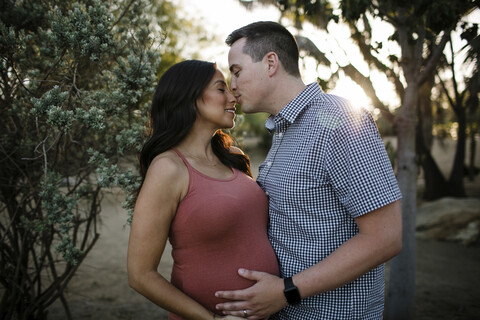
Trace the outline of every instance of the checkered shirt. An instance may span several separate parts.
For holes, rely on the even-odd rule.
[[[265,160],[260,166],[257,181],[269,197],[269,238],[278,258],[282,277],[289,277],[314,265],[326,257],[342,244],[359,232],[354,219],[401,198],[401,194],[384,146],[371,114],[366,110],[353,108],[348,101],[336,96],[323,93],[316,83],[310,85],[276,115],[267,118],[266,128],[274,132],[272,146]],[[382,319],[384,303],[385,267],[381,265],[354,281],[335,290],[303,299],[300,305],[287,307],[270,319],[296,319],[301,320],[324,319]]]

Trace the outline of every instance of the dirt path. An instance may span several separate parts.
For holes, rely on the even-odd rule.
[[[167,319],[167,313],[138,294],[128,287],[125,263],[129,229],[125,227],[126,215],[119,205],[121,202],[119,197],[109,196],[103,201],[101,236],[98,242],[70,284],[67,297],[75,320],[92,319],[112,320],[117,319]],[[454,243],[426,241],[417,241],[415,319],[437,320],[442,319],[480,319],[480,245],[467,247]],[[65,316],[60,304],[56,303],[50,310],[49,320],[64,320]],[[171,265],[171,258],[168,250],[162,260],[160,271],[164,276],[169,276]]]
[[[150,319],[168,319],[166,312],[129,288],[126,273],[126,257],[129,229],[126,225],[127,214],[120,208],[122,197],[112,195],[105,198],[102,204],[102,213],[103,221],[100,231],[100,238],[68,287],[68,301],[75,320],[92,319],[112,320],[121,319],[137,320]],[[480,243],[469,247],[454,243],[417,240],[416,269],[416,283],[415,320],[433,320],[480,319]],[[169,250],[166,251],[160,266],[160,272],[169,279],[172,260]],[[64,320],[66,315],[58,302],[50,308],[49,320]],[[439,164],[446,171],[451,161],[448,151],[440,148],[438,153]],[[471,191],[470,195],[480,199],[480,178],[474,184],[467,183],[466,187]],[[254,177],[263,155],[249,151],[252,162],[256,164],[252,166]]]

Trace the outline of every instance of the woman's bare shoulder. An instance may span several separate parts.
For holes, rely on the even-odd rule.
[[[152,161],[147,171],[147,176],[152,175],[163,180],[170,181],[177,181],[179,177],[181,177],[188,173],[187,169],[181,158],[171,149],[156,156]]]

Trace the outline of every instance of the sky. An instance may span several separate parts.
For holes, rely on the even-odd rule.
[[[206,50],[202,50],[201,54],[207,59],[215,61],[221,69],[228,70],[228,63],[227,58],[228,52],[228,48],[224,41],[229,34],[234,30],[252,22],[263,20],[274,21],[278,21],[281,13],[273,7],[269,8],[260,6],[255,6],[255,10],[248,10],[240,4],[238,0],[178,0],[178,5],[185,11],[194,18],[200,21],[204,29],[211,34],[215,34],[220,42],[213,43],[211,47]]]
[[[253,2],[253,10],[248,10],[236,0],[178,0],[178,3],[187,14],[200,21],[206,31],[216,34],[220,42],[214,43],[207,49],[203,49],[200,53],[200,58],[216,62],[218,66],[224,73],[228,72],[228,46],[223,43],[231,31],[255,21],[278,21],[280,17],[280,11],[272,6],[263,6],[257,3]],[[320,50],[325,52],[329,55],[334,55],[340,61],[346,64],[353,49],[357,50],[348,37],[349,32],[336,25],[332,24],[331,28],[337,35],[334,40],[312,26],[305,24],[301,34],[311,39],[317,44],[325,44]],[[348,99],[355,105],[368,107],[371,103],[359,86],[347,77],[341,77],[332,93]],[[302,79],[306,84],[315,82],[318,74],[323,78],[330,74],[330,70],[322,69],[317,70],[316,63],[313,58],[306,58],[304,62],[305,67],[301,66]],[[392,86],[384,81],[386,89],[380,90],[380,99],[394,101],[396,99]],[[286,25],[287,19],[281,22],[295,35],[300,32],[291,25]],[[331,41],[341,42],[349,53],[348,57],[343,50],[337,51],[338,44]],[[368,67],[364,66],[362,71],[368,73]],[[356,52],[353,56],[360,56]]]
[[[253,10],[248,10],[236,0],[178,0],[178,5],[190,16],[200,22],[206,31],[216,35],[218,42],[213,42],[209,47],[198,52],[201,59],[216,62],[219,68],[227,77],[228,67],[228,48],[224,41],[231,31],[250,23],[263,20],[278,21],[280,17],[280,11],[272,6],[263,6],[253,2]],[[371,77],[374,83],[377,95],[387,105],[397,107],[400,102],[394,91],[393,85],[381,74],[371,72],[361,57],[359,50],[349,37],[350,33],[346,26],[333,23],[329,24],[329,31],[335,37],[327,36],[325,32],[319,30],[313,26],[304,23],[303,30],[299,31],[291,25],[287,25],[288,20],[282,20],[282,24],[290,30],[294,35],[300,34],[309,38],[316,44],[318,48],[334,61],[344,65],[350,62],[364,74]],[[336,86],[330,93],[338,95],[348,99],[355,105],[367,107],[372,110],[370,101],[359,86],[341,73],[341,77]],[[317,68],[313,58],[303,60],[301,71],[303,81],[308,84],[316,80],[317,75],[324,79],[332,72],[324,67]],[[388,46],[387,38],[392,34],[393,30],[390,25],[383,23],[379,26],[374,27],[373,40],[383,42],[387,49],[381,51],[385,53],[385,59],[388,54],[400,55],[398,46]],[[471,19],[475,20],[480,17],[478,9]],[[189,48],[195,50],[194,45]]]

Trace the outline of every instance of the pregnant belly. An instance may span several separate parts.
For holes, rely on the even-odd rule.
[[[243,255],[239,256],[226,255],[229,259],[210,258],[208,259],[189,259],[188,262],[181,265],[174,264],[172,271],[171,282],[179,289],[211,311],[215,312],[215,304],[227,301],[215,297],[214,292],[221,290],[236,290],[248,288],[254,284],[254,282],[243,278],[238,275],[238,269],[243,268],[270,273],[270,274],[279,275],[278,265],[276,257],[270,246],[266,251],[256,249],[255,251],[248,256]]]

